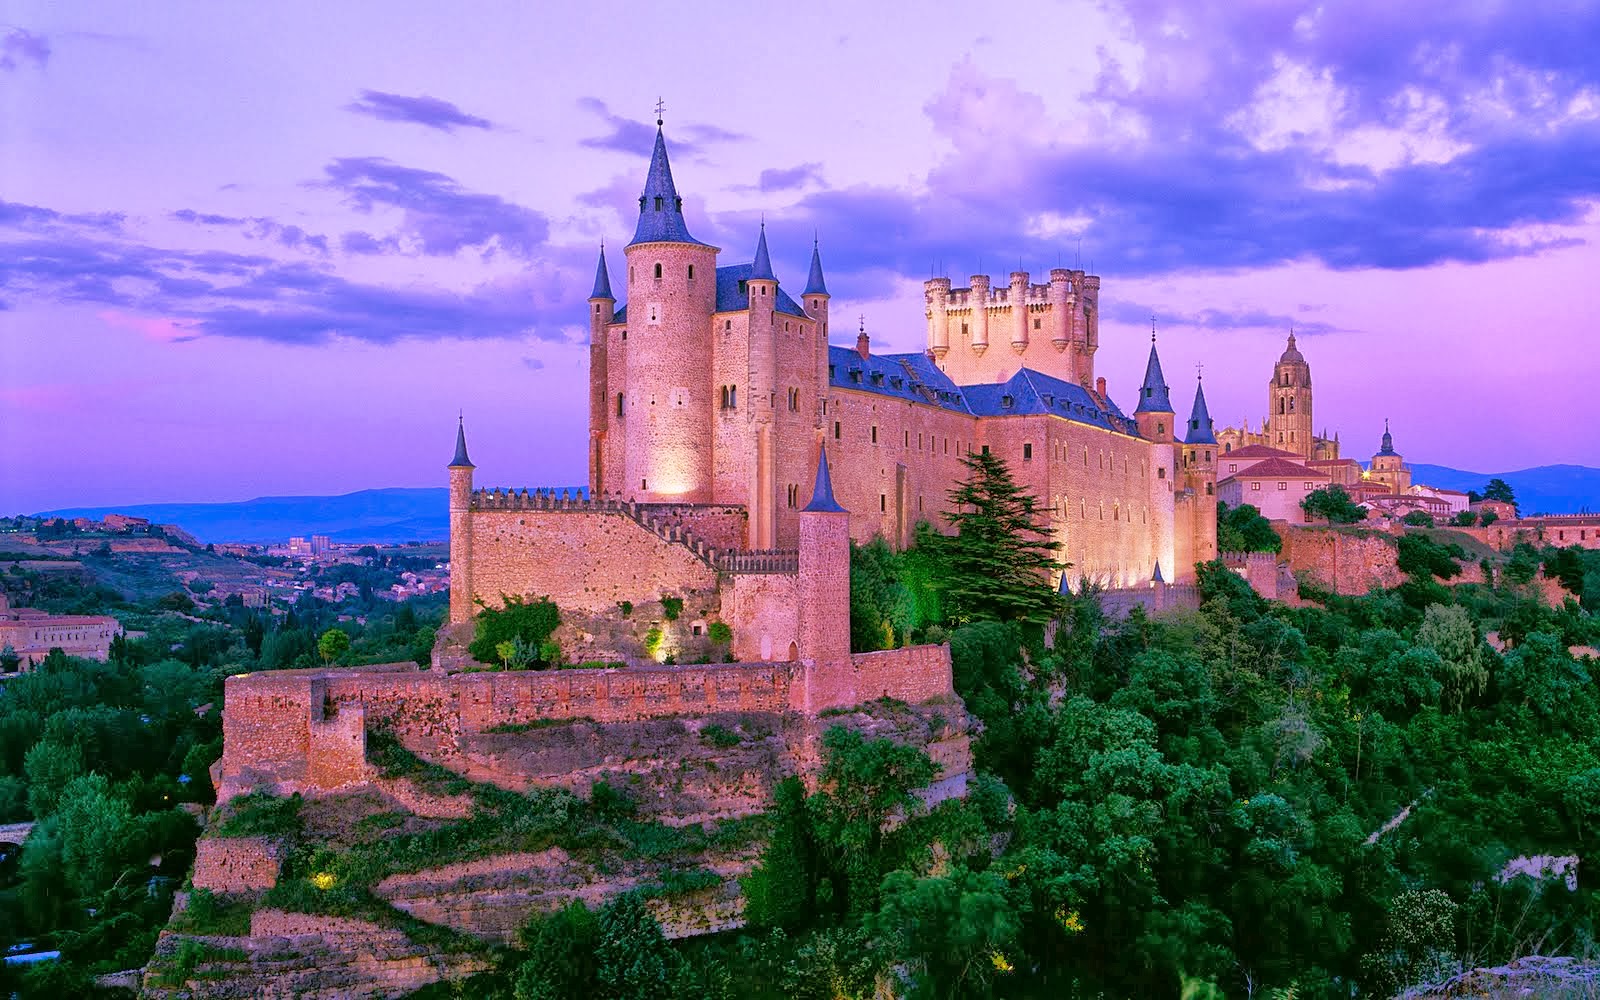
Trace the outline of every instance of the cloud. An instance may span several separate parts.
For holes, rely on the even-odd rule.
[[[487,119],[466,113],[453,103],[426,95],[412,97],[364,89],[359,99],[345,106],[345,110],[386,121],[414,123],[452,134],[457,128],[493,129],[494,125]]]
[[[655,141],[655,127],[649,122],[626,118],[613,113],[605,102],[593,97],[579,98],[578,106],[599,116],[610,130],[604,135],[582,139],[579,144],[585,147],[623,152],[635,155],[648,155]],[[674,124],[670,130],[673,155],[701,160],[709,147],[715,144],[746,141],[749,136],[713,125],[694,123]]]
[[[763,170],[758,177],[758,187],[763,192],[773,192],[803,188],[808,183],[821,183],[821,164],[817,162],[801,164],[787,169],[771,168]]]
[[[350,280],[318,260],[280,260],[269,255],[152,247],[97,228],[67,229],[51,222],[66,217],[45,207],[7,204],[0,218],[10,231],[0,230],[0,296],[7,300],[91,305],[110,322],[148,337],[175,342],[202,337],[241,337],[293,344],[319,344],[337,336],[383,344],[405,339],[529,337],[564,342],[574,317],[581,317],[591,251],[587,248],[546,247],[539,258],[525,262],[515,274],[486,280],[462,291],[416,285],[397,287]],[[41,218],[49,231],[28,231],[13,223],[19,220],[38,229]],[[292,243],[280,232],[273,246]]]
[[[341,192],[357,210],[368,214],[379,208],[397,209],[403,214],[395,246],[433,256],[450,256],[463,249],[475,249],[487,257],[501,251],[526,260],[548,241],[550,226],[544,214],[512,203],[496,195],[466,191],[452,178],[437,172],[402,166],[378,156],[336,159],[324,168],[325,179],[317,184]]]
[[[885,186],[809,189],[768,230],[796,237],[820,230],[826,266],[844,294],[885,267],[910,275],[941,269],[958,276],[1018,260],[1037,271],[1065,256],[1103,273],[1127,276],[1250,269],[1306,260],[1334,269],[1404,269],[1528,256],[1575,244],[1573,232],[1600,198],[1600,59],[1600,6],[1580,11],[1455,6],[1445,15],[1395,3],[1337,17],[1312,4],[1236,5],[1208,13],[1158,0],[1114,9],[1124,37],[1102,49],[1102,66],[1085,91],[1049,99],[963,60],[924,109],[947,150],[913,189]],[[783,171],[763,183],[791,180]]]
[[[196,225],[239,227],[242,235],[249,239],[269,241],[288,248],[325,255],[329,252],[329,241],[326,236],[308,232],[298,225],[281,223],[266,217],[237,217],[198,212],[190,209],[182,209],[170,213],[170,217],[178,221]]]
[[[1261,329],[1286,332],[1292,330],[1298,335],[1314,335],[1345,331],[1329,323],[1306,319],[1260,309],[1223,310],[1208,308],[1192,312],[1180,312],[1114,299],[1102,306],[1102,318],[1124,323],[1144,325],[1154,319],[1160,329],[1179,327],[1216,331],[1229,331],[1241,329]]]
[[[233,226],[245,224],[251,220],[244,218],[197,212],[191,209],[181,209],[171,213],[171,217],[176,220],[192,224],[215,226]]]
[[[14,71],[19,69],[26,63],[31,62],[41,68],[46,65],[51,54],[51,48],[47,38],[20,28],[12,28],[0,40],[0,71]]]
[[[115,232],[120,230],[126,218],[122,213],[63,213],[47,208],[0,200],[0,226],[18,229],[29,232],[44,233],[83,229],[107,232]]]
[[[532,357],[525,357],[521,359],[524,366],[531,370],[541,370],[545,368],[545,364],[542,360]]]

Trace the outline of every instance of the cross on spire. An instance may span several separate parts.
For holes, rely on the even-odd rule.
[[[1152,341],[1153,345],[1156,341],[1156,317],[1154,313],[1152,313],[1151,318]]]
[[[1203,377],[1203,362],[1196,362],[1197,380],[1202,379]]]
[[[864,333],[864,312],[859,317],[859,331]]]
[[[664,101],[659,95],[655,107],[655,111],[658,127],[663,126]]]

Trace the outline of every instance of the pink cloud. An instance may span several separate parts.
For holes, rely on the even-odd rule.
[[[135,331],[153,341],[165,343],[180,343],[199,338],[198,324],[191,320],[183,320],[167,317],[144,317],[112,310],[97,312],[97,317],[109,326]]]

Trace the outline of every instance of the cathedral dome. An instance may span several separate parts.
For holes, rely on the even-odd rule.
[[[1306,364],[1305,360],[1302,354],[1297,350],[1295,336],[1291,333],[1288,338],[1287,346],[1279,360],[1278,364]]]

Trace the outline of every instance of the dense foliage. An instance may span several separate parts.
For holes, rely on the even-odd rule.
[[[1334,484],[1311,491],[1300,503],[1300,507],[1309,519],[1325,521],[1330,524],[1352,524],[1365,520],[1366,510],[1355,503],[1342,485]]]
[[[550,641],[550,637],[560,623],[559,610],[554,603],[546,599],[527,601],[519,596],[502,595],[502,606],[497,608],[481,605],[475,620],[475,637],[469,646],[469,653],[480,662],[519,669],[531,666],[541,667],[555,665],[560,659],[560,648]]]
[[[1269,522],[1254,505],[1244,504],[1235,507],[1219,502],[1217,538],[1219,551],[1227,553],[1242,552],[1280,552],[1282,547],[1282,540]]]

